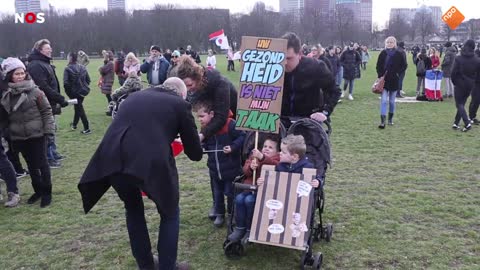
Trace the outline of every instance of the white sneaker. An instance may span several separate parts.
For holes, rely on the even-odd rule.
[[[350,100],[354,100],[353,96],[350,94],[349,93],[348,99]]]
[[[406,95],[406,92],[402,90],[400,91],[401,95]]]
[[[343,90],[340,97],[340,98],[344,98],[344,95],[345,97]]]
[[[5,207],[15,207],[19,204],[20,200],[20,196],[19,195],[12,192],[8,192],[8,198],[7,202],[4,203]]]

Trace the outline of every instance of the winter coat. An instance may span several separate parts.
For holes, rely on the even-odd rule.
[[[361,52],[362,63],[368,63],[369,59],[370,59],[370,56],[368,52],[364,51]]]
[[[443,76],[447,78],[451,77],[451,73],[455,58],[457,53],[454,47],[448,47],[445,53],[445,55],[442,63],[441,66],[443,72]]]
[[[99,69],[100,74],[102,78],[101,90],[103,94],[111,94],[115,76],[114,69],[114,65],[113,61],[109,61],[101,67]]]
[[[423,60],[425,65],[425,72],[421,73],[420,74],[417,70],[416,75],[418,77],[425,77],[426,73],[426,70],[431,70],[432,68],[432,63],[430,58],[424,54],[420,54],[418,58],[417,56],[414,60],[414,64],[417,65],[418,61]]]
[[[179,65],[173,64],[171,65],[170,65],[167,71],[167,78],[173,77],[177,77],[178,70],[178,66]]]
[[[207,139],[217,133],[224,125],[227,120],[230,110],[233,114],[233,119],[236,119],[237,99],[237,92],[233,84],[217,70],[205,70],[204,80],[206,84],[203,89],[194,92],[189,100],[193,105],[199,101],[203,101],[207,100],[211,102],[213,106],[214,116],[206,127],[202,128],[201,132],[205,137]]]
[[[280,155],[278,152],[277,154],[271,157],[266,157],[265,155],[263,160],[257,160],[258,168],[257,166],[256,173],[256,179],[258,179],[259,178],[261,173],[261,169],[263,165],[276,165],[279,163],[280,159]],[[243,167],[243,172],[246,178],[245,179],[243,183],[252,185],[253,183],[253,171],[250,167],[252,161],[254,156],[250,156],[246,161]]]
[[[397,47],[397,52],[398,50],[401,54],[405,62],[405,70],[402,71],[406,71],[408,67],[407,56],[405,49],[401,47]]]
[[[376,69],[378,79],[382,76],[387,72],[385,76],[385,84],[384,89],[388,91],[397,91],[399,86],[399,74],[405,70],[407,64],[402,54],[397,49],[391,49],[395,51],[394,52],[390,59],[390,63],[386,67],[387,55],[387,50],[383,50],[380,54],[377,61]]]
[[[331,71],[333,76],[335,77],[338,73],[339,70],[341,66],[340,60],[338,56],[334,54],[333,56],[330,56],[330,54],[326,54],[328,55],[326,56],[329,61],[331,65]]]
[[[133,92],[139,91],[143,89],[143,86],[141,82],[139,77],[128,77],[124,83],[121,87],[115,90],[111,96],[114,101],[115,101],[122,96],[126,94],[129,94]]]
[[[354,50],[347,49],[347,50],[342,53],[341,58],[341,62],[344,69],[343,74],[343,78],[347,80],[353,80],[358,77],[357,76],[358,71],[357,70],[361,62],[361,58],[359,54]]]
[[[282,162],[277,164],[276,168],[275,166],[275,171],[281,172],[296,173],[302,174],[303,172],[303,168],[313,168],[314,170],[314,166],[306,157],[301,158],[298,162],[294,164]]]
[[[229,118],[221,130],[206,140],[205,140],[203,145],[205,150],[221,150],[226,146],[231,146],[232,152],[228,154],[222,153],[224,151],[208,153],[207,167],[209,168],[210,175],[213,179],[220,180],[232,180],[237,176],[241,174],[241,153],[245,136],[245,132],[235,129],[236,122],[232,119]]]
[[[178,208],[179,198],[179,186],[177,169],[171,148],[171,144],[179,133],[183,143],[184,153],[192,160],[199,161],[202,157],[202,150],[190,105],[180,97],[172,91],[159,87],[155,87],[134,93],[122,103],[122,106],[106,132],[100,144],[89,163],[82,176],[78,187],[82,196],[83,206],[87,214],[110,187],[109,177],[119,173],[130,175],[141,180],[142,189],[156,204],[160,212],[168,216],[172,216]]]
[[[130,73],[135,73],[138,75],[140,75],[140,64],[139,60],[135,58],[133,61],[125,61],[123,65],[123,73],[125,76],[127,79]]]
[[[40,53],[37,49],[33,49],[31,53],[28,58],[29,63],[27,68],[27,72],[29,73],[34,82],[45,94],[51,106],[53,114],[57,115],[61,114],[61,109],[60,105],[65,105],[66,101],[64,97],[60,94],[60,87],[59,82],[57,76],[55,72],[55,67],[49,63],[52,59]]]
[[[323,61],[318,61],[314,59],[302,56],[298,65],[293,71],[285,73],[284,85],[282,103],[281,115],[284,116],[310,117],[312,113],[325,111],[331,114],[339,99],[341,94],[340,89],[336,86],[335,79],[331,72]]]
[[[79,64],[69,64],[64,71],[64,88],[67,95],[71,99],[75,98],[84,97],[88,94],[90,90],[89,85],[91,82],[88,72],[84,66]]]
[[[26,140],[29,139],[42,137],[48,134],[54,134],[55,130],[55,125],[53,116],[50,105],[44,93],[34,84],[32,80],[25,80],[17,83],[9,83],[8,90],[3,93],[0,103],[8,115],[8,126],[11,138],[14,141]]]
[[[326,53],[322,54],[318,59],[320,61],[322,61],[327,65],[328,69],[333,73],[331,74],[335,74],[332,72],[332,65],[328,58],[327,59]]]
[[[432,67],[433,69],[437,68],[440,64],[440,58],[438,56],[434,55],[430,56],[430,58],[432,63]]]
[[[209,67],[215,69],[216,67],[216,58],[213,54],[212,56],[208,56],[206,60],[206,64],[208,68]]]
[[[170,64],[164,57],[160,57],[158,61],[160,61],[159,68],[159,79],[158,77],[159,84],[163,84],[163,83],[167,78],[167,72],[169,68]],[[154,62],[151,62],[147,60],[141,65],[140,69],[142,73],[146,73],[147,75],[147,79],[149,84],[152,84],[152,71],[154,67]]]
[[[451,80],[455,87],[455,98],[464,96],[468,96],[474,88],[476,82],[480,76],[480,59],[474,55],[474,51],[469,49],[464,46],[459,56],[456,56],[451,73]]]

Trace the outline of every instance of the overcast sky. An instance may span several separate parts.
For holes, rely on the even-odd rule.
[[[457,7],[459,11],[465,15],[466,19],[475,18],[479,18],[480,0],[373,0],[373,21],[383,26],[388,19],[390,8],[413,8],[423,3],[427,5],[442,6],[443,13],[453,5]],[[151,7],[156,3],[160,4],[173,3],[188,6],[225,8],[230,9],[232,13],[240,12],[245,13],[249,11],[258,0],[166,0],[126,0],[127,9],[142,9]],[[54,6],[58,9],[65,9],[72,10],[76,8],[88,8],[92,9],[96,8],[107,9],[107,0],[49,0],[50,4]],[[14,0],[0,0],[3,12],[14,13]],[[279,6],[279,0],[262,0],[266,5],[271,7],[278,12]]]

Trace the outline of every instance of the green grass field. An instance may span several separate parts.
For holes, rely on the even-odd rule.
[[[477,125],[468,134],[450,129],[456,109],[452,100],[434,103],[397,104],[394,126],[379,131],[379,98],[369,90],[376,75],[374,69],[378,53],[374,54],[362,78],[355,83],[354,101],[345,100],[338,105],[332,118],[333,123],[332,146],[334,165],[327,173],[325,220],[335,223],[335,232],[331,243],[320,242],[314,245],[314,250],[324,253],[324,269],[480,269],[480,129]],[[128,241],[123,205],[112,189],[87,216],[83,214],[77,184],[83,171],[111,121],[105,114],[107,102],[96,86],[101,60],[94,60],[88,65],[94,88],[85,101],[86,111],[91,123],[92,135],[84,135],[68,129],[73,117],[73,108],[67,107],[61,116],[57,138],[60,152],[67,156],[62,168],[52,170],[53,200],[52,206],[42,210],[38,205],[27,205],[26,200],[32,193],[30,178],[20,180],[21,205],[13,209],[0,208],[0,230],[2,237],[0,248],[0,269],[137,269]],[[195,269],[298,269],[301,252],[262,245],[250,245],[245,257],[232,261],[224,256],[222,246],[227,229],[215,229],[206,215],[212,202],[205,159],[195,164],[182,155],[177,158],[181,187],[181,223],[178,261],[189,261]],[[159,217],[152,202],[145,200],[147,217],[152,243],[156,245]],[[404,84],[408,95],[414,95],[416,82],[411,59]],[[239,73],[227,72],[225,57],[217,56],[218,69],[238,85]],[[61,81],[66,61],[56,61],[57,72]]]

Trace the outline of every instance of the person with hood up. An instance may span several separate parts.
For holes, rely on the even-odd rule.
[[[452,128],[456,131],[460,129],[459,125],[462,118],[464,125],[463,132],[467,132],[471,129],[472,125],[465,109],[465,104],[472,91],[475,87],[475,84],[479,77],[480,73],[480,59],[474,55],[475,43],[473,40],[467,40],[463,46],[460,55],[455,58],[452,70],[451,77],[454,87],[454,95],[457,111]]]

